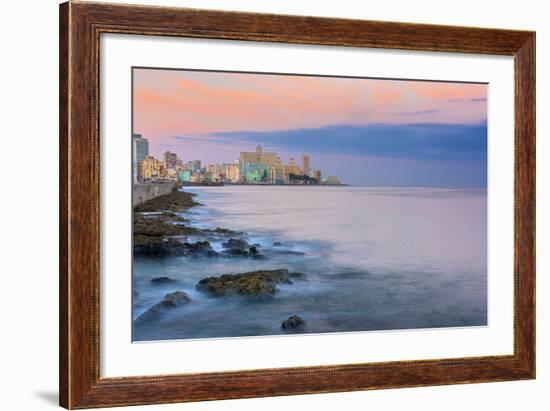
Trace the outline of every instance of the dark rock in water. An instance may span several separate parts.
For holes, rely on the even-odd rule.
[[[134,237],[134,256],[162,257],[171,256],[213,257],[218,256],[218,252],[214,251],[208,241],[200,241],[195,243],[181,242],[173,238],[168,238],[164,239],[160,238],[150,238],[146,241],[141,241],[136,244],[136,237]]]
[[[139,297],[139,293],[135,290],[133,290],[132,293],[133,298],[137,298]]]
[[[190,302],[191,300],[184,291],[177,291],[172,293],[168,294],[158,303],[153,306],[136,318],[135,322],[140,324],[154,320],[160,319],[164,315],[165,311],[184,305]]]
[[[186,226],[178,222],[173,218],[166,214],[150,217],[148,217],[134,212],[133,232],[134,236],[153,237],[173,236],[194,234],[198,232],[196,228]]]
[[[177,291],[166,295],[160,303],[164,308],[171,308],[179,306],[187,303],[191,301],[191,300],[184,291]]]
[[[151,281],[152,283],[157,284],[163,284],[175,282],[176,281],[166,276],[162,276],[162,277],[153,278]]]
[[[273,243],[273,246],[280,247],[278,246],[282,246],[282,243],[278,241],[277,241]]]
[[[242,239],[238,239],[232,238],[227,241],[222,243],[222,246],[227,249],[241,249],[241,250],[249,247],[249,246],[248,242]]]
[[[134,211],[145,212],[152,212],[165,210],[176,211],[182,211],[200,204],[193,200],[194,194],[181,191],[174,191],[168,194],[159,196],[145,202],[134,207]]]
[[[235,249],[227,249],[223,251],[224,254],[228,256],[235,256],[248,257],[249,255],[249,251],[245,249],[233,248]]]
[[[219,256],[217,252],[213,250],[209,242],[207,241],[201,241],[194,243],[184,243],[183,246],[185,249],[185,255],[198,256],[214,257]]]
[[[305,276],[305,274],[298,272],[292,272],[288,275],[292,278],[304,278]]]
[[[289,277],[289,271],[286,269],[277,269],[275,270],[262,270],[244,273],[234,274],[233,275],[227,274],[220,277],[210,277],[200,280],[196,287],[197,290],[205,292],[213,296],[239,295],[265,297],[274,295],[277,291],[276,284],[293,284]]]
[[[286,320],[282,322],[281,327],[285,330],[294,330],[302,327],[305,325],[305,321],[300,317],[296,315],[292,315]]]
[[[162,257],[184,255],[187,253],[187,248],[181,242],[171,238],[165,239],[161,237],[144,236],[134,235],[134,256]]]
[[[261,258],[263,257],[258,250],[259,244],[250,245],[248,242],[242,239],[232,238],[227,241],[221,244],[225,249],[223,253],[229,256],[235,256],[248,257]]]

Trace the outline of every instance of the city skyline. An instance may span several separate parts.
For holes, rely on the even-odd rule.
[[[340,179],[335,175],[324,176],[320,169],[311,168],[310,156],[306,154],[300,155],[301,161],[297,162],[292,156],[287,162],[275,152],[264,151],[261,146],[257,146],[254,151],[246,152],[241,151],[237,159],[220,163],[209,163],[203,162],[199,159],[185,161],[174,152],[165,151],[162,156],[162,160],[149,153],[149,141],[140,134],[132,133],[133,157],[133,182],[138,183],[144,183],[162,181],[176,181],[183,185],[196,184],[202,185],[217,184],[312,184],[341,185]]]
[[[476,84],[367,79],[172,70],[134,69],[134,132],[139,133],[149,140],[151,153],[160,159],[165,151],[175,152],[185,161],[200,159],[206,163],[222,163],[234,158],[239,151],[253,151],[259,144],[267,151],[275,151],[285,158],[299,158],[304,152],[315,158],[316,168],[324,170],[325,175],[337,175],[347,183],[357,185],[408,185],[474,187],[486,187],[487,169],[487,85]]]

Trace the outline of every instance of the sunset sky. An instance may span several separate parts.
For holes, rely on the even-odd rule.
[[[199,159],[206,163],[231,162],[239,157],[239,151],[253,151],[259,143],[268,151],[277,151],[285,164],[291,156],[299,160],[302,154],[310,155],[312,168],[321,169],[324,176],[337,175],[343,183],[356,184],[408,185],[472,187],[486,187],[487,123],[487,86],[483,84],[469,84],[413,81],[211,72],[179,70],[140,69],[133,70],[133,132],[141,134],[150,141],[150,153],[159,159],[166,150],[174,152],[185,161]]]

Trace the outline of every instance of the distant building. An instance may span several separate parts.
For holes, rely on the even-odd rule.
[[[132,164],[132,168],[133,180],[136,181],[140,179],[139,170],[139,162],[145,159],[149,154],[149,143],[147,139],[143,139],[141,134],[137,134],[133,133],[132,136],[132,157],[133,159]]]
[[[339,185],[340,183],[338,177],[334,176],[329,176],[324,182],[324,184],[333,185]]]
[[[295,160],[291,157],[288,164],[284,166],[285,179],[285,183],[289,183],[289,178],[290,174],[292,174],[298,176],[302,174],[302,168],[296,164]]]
[[[241,167],[246,164],[276,165],[277,161],[277,153],[273,152],[264,152],[261,146],[257,146],[256,151],[254,152],[241,152],[239,160]]]
[[[306,176],[309,176],[310,174],[310,157],[307,155],[302,155],[302,174]]]
[[[241,179],[240,167],[238,163],[236,164],[224,164],[223,169],[223,173],[225,177],[225,180],[232,183],[238,183],[242,180]]]
[[[152,156],[147,156],[146,158],[139,162],[139,174],[141,179],[152,179],[161,177],[161,172],[164,171],[160,161]]]
[[[171,169],[175,170],[177,168],[178,162],[178,158],[176,153],[173,153],[169,151],[165,151],[163,155],[165,169]]]
[[[252,163],[245,163],[241,168],[242,175],[246,183],[250,183],[267,182],[269,173],[269,165],[264,164]]]
[[[272,184],[283,184],[288,183],[288,176],[285,176],[285,166],[281,164],[277,164],[269,167],[268,174],[268,182]]]
[[[178,180],[181,182],[190,182],[192,173],[190,170],[183,170],[178,173]]]
[[[321,170],[313,170],[311,177],[315,178],[320,185],[321,181]]]
[[[192,172],[198,172],[201,168],[201,161],[199,160],[194,160],[192,161],[188,161],[184,166],[184,168]]]

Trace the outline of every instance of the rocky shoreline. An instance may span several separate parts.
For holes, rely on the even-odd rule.
[[[134,258],[164,258],[172,256],[180,256],[196,258],[238,258],[267,259],[266,255],[262,251],[260,244],[252,244],[248,242],[246,233],[219,227],[208,229],[193,227],[190,219],[177,214],[202,205],[194,200],[194,194],[182,191],[174,191],[169,194],[157,197],[135,207],[133,215],[133,242]],[[272,298],[277,294],[279,285],[294,285],[293,279],[302,279],[304,274],[290,271],[284,267],[279,269],[261,270],[217,276],[205,277],[196,284],[195,289],[211,298],[233,297],[252,298],[259,301]],[[174,290],[137,317],[133,323],[140,325],[157,321],[163,318],[165,314],[176,308],[192,303],[191,298],[182,290]],[[291,332],[301,330],[306,322],[295,314],[280,323],[283,332]],[[272,244],[277,254],[303,255],[303,253],[285,249],[279,241]],[[151,286],[178,283],[167,276],[160,276],[151,280]],[[211,245],[212,241],[222,242],[222,250],[215,251]]]

